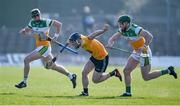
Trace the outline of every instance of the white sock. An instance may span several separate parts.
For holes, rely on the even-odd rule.
[[[69,73],[68,76],[70,80],[73,78],[72,73]]]
[[[132,93],[126,92],[126,94],[130,95]]]
[[[28,77],[24,77],[24,78],[23,82],[26,83],[27,83],[27,81]]]
[[[167,68],[168,72],[169,74],[170,72],[169,68],[168,70]]]

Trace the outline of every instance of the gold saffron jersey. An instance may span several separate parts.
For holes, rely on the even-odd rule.
[[[91,53],[91,54],[95,59],[100,60],[104,59],[108,54],[108,53],[102,43],[95,39],[92,40],[90,39],[86,36],[81,35],[81,38],[83,42],[82,47],[84,49],[90,53]]]

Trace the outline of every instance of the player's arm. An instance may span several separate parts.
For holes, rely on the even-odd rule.
[[[121,37],[121,33],[119,32],[117,32],[114,34],[109,38],[108,43],[106,47],[112,47],[114,43],[114,41]]]
[[[98,36],[99,36],[107,31],[108,31],[109,27],[108,23],[107,25],[106,23],[103,28],[104,29],[94,31],[94,32],[89,35],[88,38],[92,40]]]
[[[55,27],[56,31],[53,38],[54,40],[58,40],[57,39],[59,36],[61,31],[62,25],[62,23],[56,20],[52,20],[52,26]]]
[[[24,28],[19,31],[20,34],[25,35],[26,35],[32,31],[32,29],[31,28],[27,26],[27,27]]]
[[[142,29],[139,35],[144,37],[146,41],[145,44],[145,46],[149,46],[152,41],[153,37],[153,35],[149,32],[146,30]]]
[[[29,24],[24,28],[19,31],[20,34],[25,35],[30,35],[32,32],[32,25],[31,24],[32,20],[30,20]]]

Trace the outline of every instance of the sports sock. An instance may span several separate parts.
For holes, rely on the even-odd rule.
[[[114,76],[116,74],[115,71],[113,71],[109,73],[111,75],[109,76]]]
[[[27,83],[28,76],[24,76],[23,82],[26,83]]]
[[[126,86],[126,93],[132,94],[131,93],[131,86]]]
[[[170,73],[169,69],[166,69],[161,71],[161,75],[164,75]]]
[[[70,73],[69,72],[68,76],[70,80],[73,78],[72,74]]]
[[[84,92],[84,93],[88,93],[88,88],[83,88]]]

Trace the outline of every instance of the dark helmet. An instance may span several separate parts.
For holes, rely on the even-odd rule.
[[[40,10],[37,8],[33,9],[31,11],[31,17],[33,18],[37,16],[40,16]]]
[[[78,33],[74,33],[70,35],[69,40],[71,41],[75,41],[79,39],[80,39],[81,35]]]
[[[118,22],[122,23],[126,22],[130,23],[131,21],[131,20],[130,16],[126,15],[123,15],[119,17]]]

